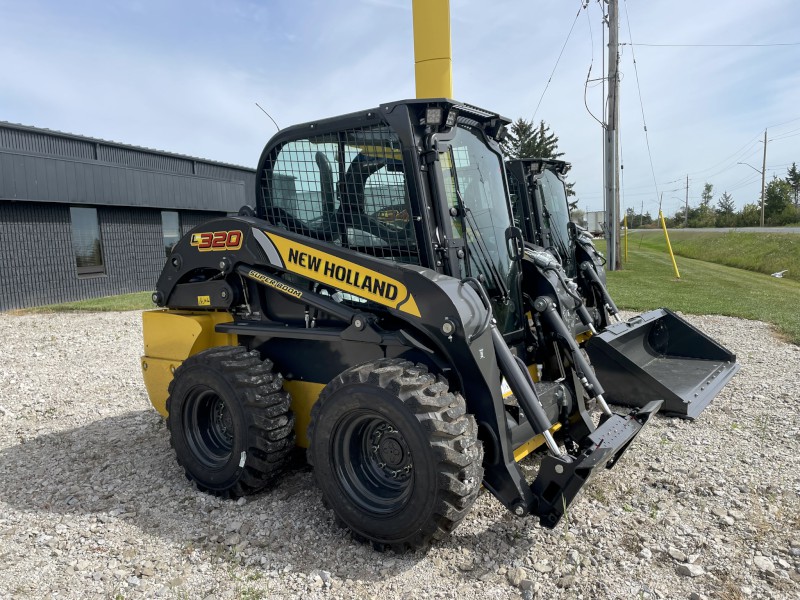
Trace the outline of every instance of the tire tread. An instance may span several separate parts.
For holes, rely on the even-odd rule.
[[[324,389],[312,409],[308,435],[313,447],[314,432],[326,401],[337,390],[346,384],[367,383],[381,387],[395,394],[414,415],[429,436],[429,442],[437,459],[438,480],[436,504],[430,518],[417,532],[396,543],[385,543],[378,540],[366,539],[363,534],[350,531],[355,540],[371,542],[376,549],[383,550],[390,549],[400,552],[428,547],[432,539],[442,539],[452,532],[468,513],[478,495],[483,474],[483,449],[477,438],[477,427],[473,416],[467,413],[465,401],[459,393],[450,391],[446,379],[432,375],[424,365],[401,359],[381,359],[347,370],[341,374]],[[313,467],[314,448],[310,448],[307,457]],[[323,501],[328,506],[334,504],[326,498],[323,488]],[[341,524],[343,520],[336,516],[336,521]]]
[[[246,461],[236,481],[226,489],[212,489],[202,483],[185,465],[177,445],[171,419],[167,418],[167,427],[170,432],[170,443],[176,453],[178,463],[183,468],[187,478],[194,483],[199,490],[221,497],[234,498],[257,492],[274,483],[288,465],[291,452],[295,445],[294,416],[290,408],[291,395],[282,390],[283,380],[282,375],[273,371],[274,366],[271,360],[262,360],[257,350],[249,351],[241,346],[220,346],[190,356],[177,368],[168,388],[167,413],[171,413],[173,394],[177,381],[195,367],[214,370],[227,379],[233,388],[246,419]]]

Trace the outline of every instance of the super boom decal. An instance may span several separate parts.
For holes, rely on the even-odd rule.
[[[400,281],[336,256],[271,233],[265,232],[278,251],[286,269],[292,272],[352,294],[415,316],[420,317],[419,309],[413,297],[405,286]]]

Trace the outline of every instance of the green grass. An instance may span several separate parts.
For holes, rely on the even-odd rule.
[[[717,314],[764,321],[772,324],[790,342],[800,345],[800,312],[797,305],[800,298],[800,282],[775,278],[766,275],[715,263],[681,257],[677,258],[681,279],[675,279],[669,255],[664,251],[652,250],[649,245],[635,243],[633,234],[629,240],[629,258],[622,271],[608,272],[609,291],[620,308],[642,311],[663,307],[691,314]],[[604,247],[603,241],[598,239],[598,247]]]
[[[93,299],[81,301],[27,308],[16,312],[19,314],[24,313],[32,313],[102,311],[121,311],[142,310],[156,308],[151,299],[152,292],[141,292]]]
[[[783,277],[800,281],[800,234],[757,233],[732,231],[723,233],[717,232],[697,232],[675,231],[670,233],[670,239],[675,255],[698,259],[766,274],[787,270]],[[666,252],[666,244],[663,232],[658,231],[631,231],[628,239],[629,251],[634,248],[646,248]]]

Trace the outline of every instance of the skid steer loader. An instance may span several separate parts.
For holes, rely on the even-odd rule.
[[[627,406],[643,406],[651,399],[664,399],[661,414],[693,419],[702,412],[739,369],[735,355],[677,315],[665,308],[656,309],[621,323],[618,309],[606,288],[605,259],[596,249],[590,235],[571,221],[564,176],[570,167],[569,163],[553,159],[527,158],[506,161],[506,167],[515,223],[519,226],[527,243],[544,247],[558,259],[585,308],[576,310],[590,331],[583,346],[591,359],[597,378],[607,391],[606,399]]]
[[[609,411],[602,390],[574,337],[584,328],[574,314],[577,305],[555,258],[541,247],[531,248],[523,291],[523,237],[512,221],[498,139],[509,121],[494,113],[442,99],[406,101],[283,129],[267,143],[257,167],[257,207],[244,207],[237,216],[215,219],[190,231],[177,243],[160,276],[152,299],[163,309],[144,313],[143,375],[152,404],[165,417],[179,464],[199,489],[227,497],[257,492],[278,479],[295,444],[305,449],[326,503],[355,536],[380,548],[420,548],[452,531],[468,512],[482,485],[517,516],[535,515],[543,526],[554,527],[593,473],[613,466],[662,403],[658,398],[624,415]],[[534,481],[528,482],[518,462],[538,447],[547,448]]]

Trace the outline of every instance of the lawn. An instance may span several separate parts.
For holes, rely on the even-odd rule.
[[[787,270],[783,277],[800,281],[800,234],[761,233],[732,231],[723,233],[717,232],[697,232],[675,231],[670,233],[670,241],[676,255],[708,261],[766,274]],[[635,248],[647,248],[660,251],[666,251],[666,245],[663,233],[659,230],[632,230],[629,236],[629,250]]]
[[[143,310],[156,308],[151,299],[152,292],[139,292],[134,293],[86,300],[66,303],[28,308],[15,312],[20,313],[72,312],[91,311],[118,311]]]
[[[650,249],[659,245],[652,238],[641,244],[637,243],[635,236],[629,237],[629,254],[623,270],[608,273],[609,292],[621,308],[642,311],[664,306],[674,310],[692,314],[719,314],[769,322],[789,341],[800,345],[800,281],[775,278],[764,274],[699,260],[677,257],[681,279],[675,278],[669,256],[666,252]],[[598,240],[601,248],[605,245],[602,240]]]

